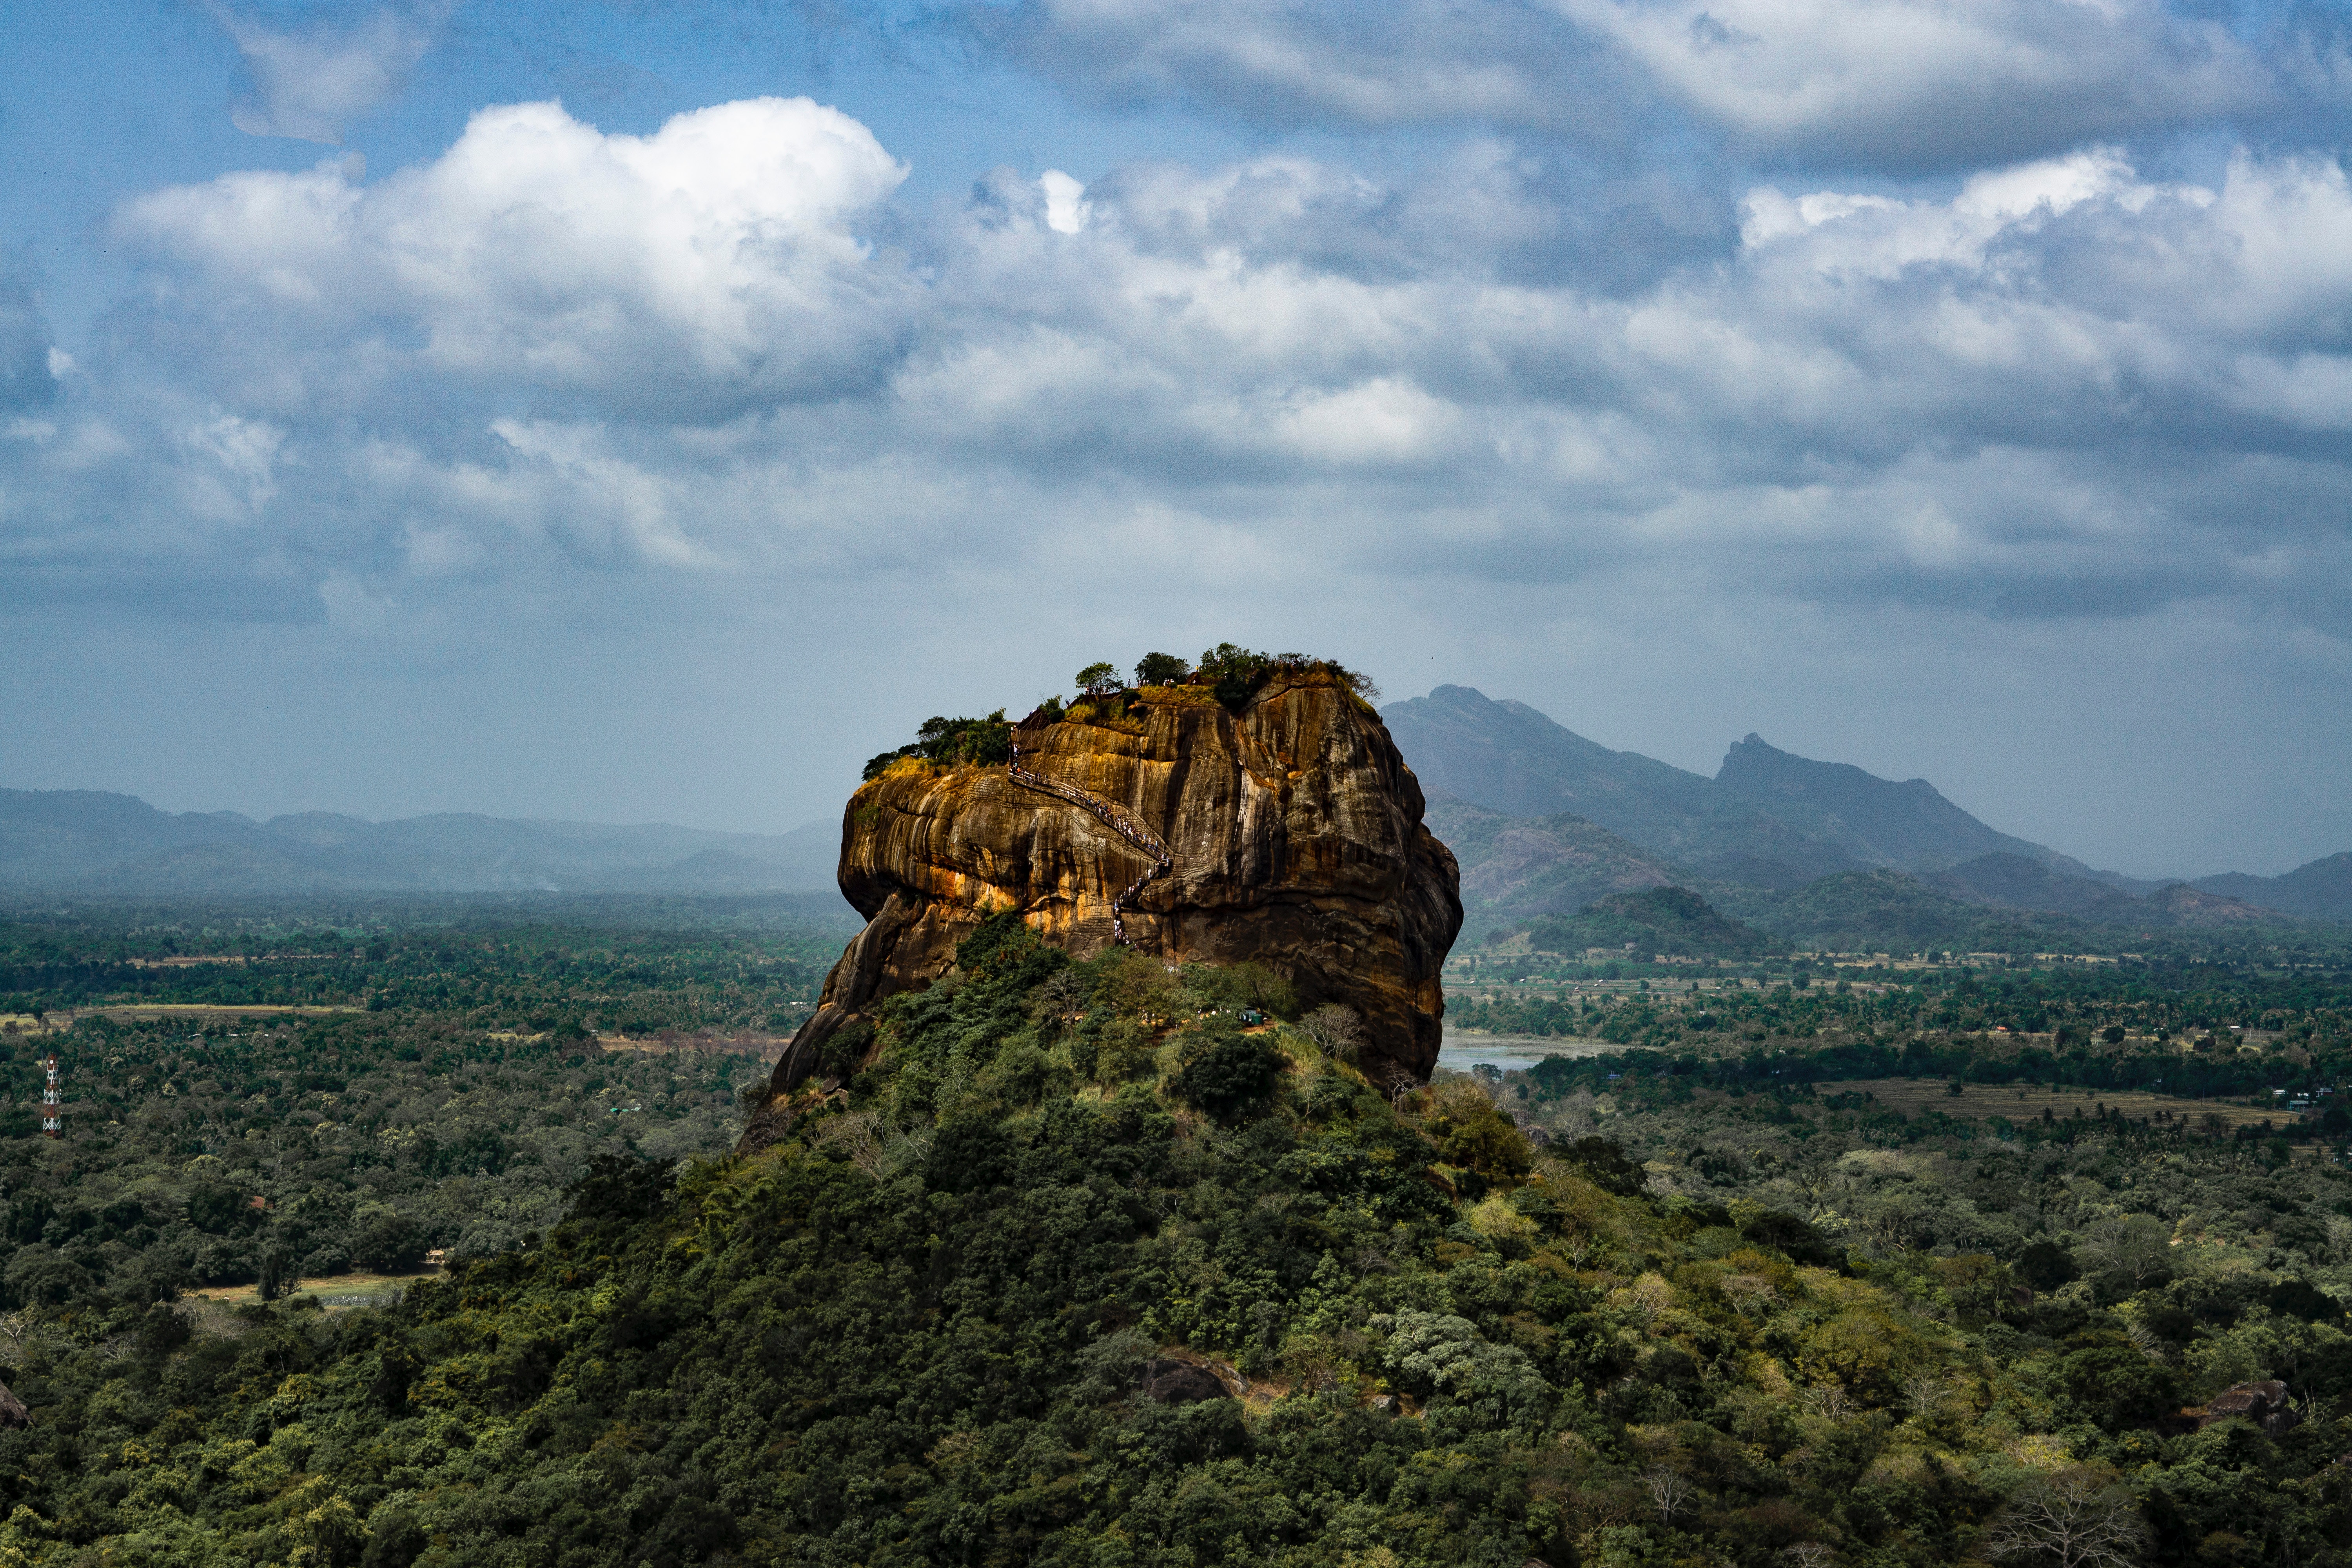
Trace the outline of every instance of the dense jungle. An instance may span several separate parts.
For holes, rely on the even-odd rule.
[[[778,1142],[737,1153],[738,1094],[762,1077],[759,1041],[802,1016],[838,931],[815,912],[709,906],[22,911],[0,937],[7,1065],[0,1279],[0,1563],[21,1564],[1356,1563],[2352,1563],[2352,1182],[2332,1110],[2347,1040],[2337,972],[2222,955],[2166,969],[1782,970],[1719,994],[1627,975],[1566,1006],[1605,1052],[1398,1086],[1358,1070],[1356,1021],[1254,968],[1170,970],[1129,953],[1074,963],[1009,920],[982,927],[944,984],[888,1002],[873,1064],[831,1090],[812,1082]],[[67,1070],[66,1137],[37,1135],[38,1062],[54,1052]],[[363,1300],[336,1283],[364,1269],[398,1286]]]

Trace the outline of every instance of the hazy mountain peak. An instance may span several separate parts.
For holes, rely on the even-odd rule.
[[[1713,780],[1632,752],[1618,752],[1575,733],[1525,702],[1490,699],[1474,688],[1444,685],[1426,697],[1394,703],[1383,711],[1401,751],[1427,787],[1513,816],[1540,818],[1569,811],[1705,879],[1790,889],[1830,873],[1879,867],[1930,871],[1993,855],[2022,856],[2063,876],[2137,887],[2044,847],[1996,831],[1950,801],[1925,779],[1888,781],[1850,763],[1819,762],[1780,750],[1753,731],[1731,746]]]
[[[652,824],[613,826],[450,813],[385,822],[320,811],[282,815],[263,825],[235,812],[169,814],[132,796],[89,791],[0,791],[0,888],[77,888],[89,890],[273,893],[336,888],[452,891],[562,889],[615,890],[722,890],[831,888],[838,832],[831,823],[814,824],[787,835],[733,834]]]

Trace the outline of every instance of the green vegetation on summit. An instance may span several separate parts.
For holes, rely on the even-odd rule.
[[[1315,671],[1334,675],[1365,700],[1376,700],[1380,690],[1367,679],[1331,661],[1295,653],[1264,654],[1225,643],[1203,652],[1195,663],[1159,651],[1146,654],[1136,667],[1132,685],[1122,679],[1117,666],[1103,660],[1086,666],[1073,677],[1077,694],[1066,703],[1059,696],[1049,698],[1038,709],[1035,721],[1120,723],[1133,710],[1132,694],[1142,688],[1194,687],[1225,707],[1237,709],[1280,674]],[[1002,708],[981,719],[933,717],[919,726],[916,741],[869,759],[860,777],[869,783],[902,762],[914,761],[940,768],[1003,765],[1011,760],[1013,724]]]

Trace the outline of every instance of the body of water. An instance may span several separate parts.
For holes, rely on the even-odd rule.
[[[1548,1057],[1588,1057],[1628,1048],[1592,1039],[1458,1032],[1449,1027],[1444,1033],[1437,1067],[1464,1072],[1480,1064],[1491,1065],[1507,1071],[1526,1069]]]

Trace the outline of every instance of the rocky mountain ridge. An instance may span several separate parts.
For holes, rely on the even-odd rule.
[[[1949,801],[1925,780],[1886,781],[1849,764],[1818,762],[1780,751],[1752,733],[1732,745],[1713,779],[1631,752],[1615,752],[1575,733],[1524,702],[1492,700],[1472,688],[1446,685],[1383,710],[1383,716],[1430,788],[1516,816],[1542,819],[1570,813],[1704,879],[1788,889],[1836,872],[1885,868],[1926,873],[1994,853],[2022,855],[2062,875],[2103,881],[2136,893],[2158,886],[2095,869],[2056,850],[1996,831]]]
[[[2065,916],[2102,925],[2210,928],[2289,916],[2352,921],[2352,852],[2329,857],[2275,878],[2230,874],[2163,883],[2097,869],[2050,847],[2001,833],[1967,813],[1923,779],[1887,781],[1852,765],[1797,757],[1751,733],[1731,746],[1714,779],[1586,740],[1525,703],[1493,700],[1469,687],[1440,686],[1426,696],[1391,704],[1382,714],[1431,795],[1433,824],[1461,858],[1465,906],[1475,929],[1574,911],[1607,894],[1664,885],[1727,889],[1743,910],[1760,910],[1829,877],[1866,872],[1896,872],[1959,904]]]

